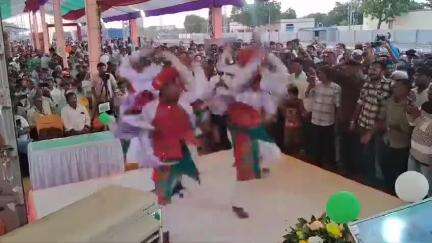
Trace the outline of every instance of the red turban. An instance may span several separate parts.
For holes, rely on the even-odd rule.
[[[178,71],[174,68],[173,67],[169,67],[164,69],[156,76],[156,77],[153,82],[153,86],[156,90],[160,90],[162,88],[166,85],[170,83],[174,83],[179,75]]]
[[[259,57],[260,53],[258,49],[251,48],[247,48],[245,49],[241,49],[238,54],[237,59],[237,61],[240,66],[244,66],[253,60]]]

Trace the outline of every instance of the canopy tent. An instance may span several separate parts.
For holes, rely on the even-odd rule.
[[[113,0],[117,2],[114,2],[106,0],[102,0],[100,4],[101,13],[101,17],[105,22],[134,19],[140,17],[137,12],[141,10],[145,11],[155,9],[175,6],[181,4],[193,2],[198,0],[170,0],[166,1],[154,0]],[[70,13],[63,16],[65,19],[74,20],[84,20],[85,12],[84,8]],[[132,4],[135,2],[139,2],[140,3]],[[133,3],[130,5],[127,3]]]
[[[196,0],[163,0],[165,1],[157,0],[99,0],[100,11],[102,12],[102,18],[108,18],[112,17],[126,14],[142,10],[146,11],[147,10],[169,7],[190,2],[198,1]],[[77,20],[85,15],[85,0],[63,0],[61,5],[61,9],[62,15],[64,19],[73,20]],[[27,0],[26,7],[26,11],[37,11],[41,5],[43,5],[50,0]],[[105,10],[111,10],[107,14]]]
[[[134,19],[139,17],[138,13],[141,9],[145,12],[146,16],[154,16],[177,13],[179,12],[196,10],[204,8],[219,7],[225,5],[243,6],[244,0],[162,0],[101,0],[99,3],[102,18],[105,22]],[[61,8],[62,15],[64,19],[71,20],[85,21],[85,0],[63,0]],[[49,0],[27,0],[26,10],[33,11],[37,11],[40,5],[46,4]]]
[[[20,14],[23,13],[26,5],[26,1],[24,0],[0,0],[0,6],[1,18],[4,19],[10,18]]]
[[[197,0],[199,1],[190,2],[173,6],[166,7],[164,8],[152,9],[145,11],[146,16],[156,16],[168,14],[172,14],[181,12],[197,10],[205,8],[218,7],[220,7],[224,5],[231,5],[239,7],[243,7],[244,1],[242,0]]]

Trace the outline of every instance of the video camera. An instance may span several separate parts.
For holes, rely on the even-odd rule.
[[[107,72],[106,72],[102,74],[101,73],[100,78],[105,82],[107,82],[110,78],[110,74]]]
[[[387,41],[390,39],[391,35],[392,34],[388,33],[387,36],[383,34],[377,34],[377,35],[374,42],[371,42],[371,46],[374,48],[377,48],[383,45],[383,43],[389,42]]]

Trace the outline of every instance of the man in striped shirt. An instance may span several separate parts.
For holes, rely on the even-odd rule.
[[[335,124],[339,116],[337,115],[341,102],[341,87],[333,82],[334,76],[334,70],[329,66],[323,66],[318,71],[318,78],[320,82],[316,84],[310,83],[307,93],[307,97],[310,97],[312,101],[312,137],[311,141],[312,153],[312,160],[320,164],[327,163],[330,165],[334,165],[335,159]]]
[[[421,173],[428,179],[429,185],[429,196],[432,195],[432,132],[432,99],[423,104],[421,108],[422,109],[421,116],[419,111],[411,113],[418,113],[415,115],[411,115],[418,118],[414,121],[415,127],[412,134],[411,140],[411,144],[410,155],[408,161],[408,170],[417,171]],[[430,92],[432,91],[430,88]]]
[[[379,113],[383,106],[383,102],[390,96],[391,85],[391,81],[384,78],[385,65],[381,62],[374,62],[369,69],[369,79],[363,86],[360,92],[360,96],[357,102],[357,106],[350,124],[350,129],[354,131],[357,128],[360,139],[360,165],[361,171],[366,177],[366,182],[374,185],[376,180],[375,175],[375,158],[378,151],[377,147],[379,146],[381,138],[375,133],[375,123],[377,122]]]

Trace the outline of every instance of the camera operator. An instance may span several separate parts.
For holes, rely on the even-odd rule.
[[[114,113],[113,101],[118,91],[117,82],[113,75],[107,71],[107,67],[105,63],[100,63],[97,65],[98,73],[98,80],[94,84],[93,91],[93,95],[95,99],[94,114],[96,116],[102,112],[106,112],[110,114]]]
[[[387,32],[387,35],[377,34],[375,42],[371,42],[371,46],[374,48],[375,52],[376,55],[380,55],[379,54],[384,52],[388,52],[390,60],[396,62],[400,57],[400,52],[398,48],[392,45],[391,41],[391,34]]]

